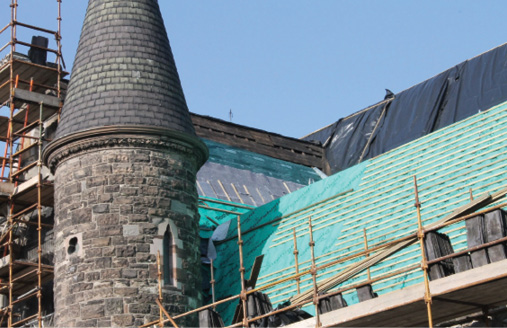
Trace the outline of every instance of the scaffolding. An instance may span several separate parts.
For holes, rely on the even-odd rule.
[[[2,52],[9,51],[0,65],[0,108],[8,108],[8,114],[0,117],[0,140],[3,144],[4,155],[0,158],[2,165],[0,177],[0,203],[5,209],[5,222],[1,223],[0,246],[0,293],[6,296],[0,315],[0,326],[14,327],[36,322],[40,328],[43,324],[43,286],[53,280],[53,267],[43,257],[45,239],[44,232],[52,229],[52,222],[43,213],[44,208],[53,206],[53,185],[47,171],[42,165],[41,156],[43,144],[50,141],[50,122],[58,120],[62,105],[62,90],[61,79],[67,73],[62,70],[63,62],[61,51],[61,0],[56,0],[58,7],[58,30],[52,31],[17,21],[18,0],[11,0],[11,21],[0,30],[0,34],[10,31],[10,41],[0,48],[0,61],[3,57]],[[421,216],[417,183],[414,176],[414,190],[418,229],[409,235],[383,243],[368,245],[367,230],[363,228],[364,250],[343,256],[323,265],[317,265],[314,247],[312,217],[308,216],[308,224],[301,229],[308,229],[311,252],[311,269],[301,269],[295,228],[291,229],[294,246],[294,273],[258,288],[247,289],[245,283],[245,270],[243,255],[243,235],[250,230],[242,230],[240,212],[211,207],[202,198],[200,207],[237,216],[237,234],[241,293],[216,301],[212,260],[210,266],[213,303],[182,314],[169,315],[162,303],[162,274],[159,253],[157,257],[158,295],[159,319],[143,326],[170,324],[177,328],[175,320],[208,309],[215,309],[217,305],[238,300],[241,305],[241,318],[229,327],[247,327],[261,319],[302,306],[314,306],[316,315],[314,319],[315,327],[338,324],[319,314],[319,304],[322,299],[371,284],[375,282],[418,270],[422,270],[424,274],[424,287],[413,308],[420,307],[426,316],[428,325],[432,326],[434,307],[431,302],[447,302],[428,279],[428,266],[444,260],[507,241],[507,237],[428,261],[424,248],[425,234],[463,221],[481,213],[507,207],[507,203],[498,204],[485,210],[481,209],[494,204],[505,197],[506,190],[489,197],[470,198],[470,204],[459,208],[441,221],[429,226],[423,226]],[[292,304],[265,314],[253,316],[248,312],[246,302],[249,295],[266,290],[293,280],[298,292],[292,299]],[[406,246],[416,243],[420,243],[421,263],[372,277],[369,270],[375,264]],[[19,27],[54,36],[56,43],[56,49],[18,40],[16,31]],[[26,47],[55,55],[55,62],[51,64],[34,62],[16,51],[17,46]],[[27,233],[30,227],[36,230],[35,243],[36,256],[31,259],[19,255],[20,240],[33,237]],[[329,268],[353,259],[358,261],[352,267],[336,274],[330,280],[318,278]],[[451,313],[460,306],[470,313],[470,308],[477,309],[487,314],[488,309],[482,308],[480,302],[474,303],[463,301],[448,309]],[[341,283],[366,270],[367,280],[341,287]],[[37,303],[29,314],[21,313],[20,305],[34,298]],[[312,281],[311,288],[305,288],[300,284],[303,277]],[[352,318],[360,323],[368,314]],[[492,280],[507,279],[507,273]],[[459,290],[473,286],[469,283]],[[395,308],[408,306],[400,303]]]
[[[0,107],[3,111],[0,117],[0,140],[3,147],[3,155],[0,159],[1,163],[0,204],[3,210],[4,220],[1,224],[0,249],[2,253],[0,261],[0,294],[4,295],[0,321],[1,326],[15,327],[29,324],[43,326],[43,297],[44,285],[51,282],[53,278],[53,269],[51,257],[42,253],[51,247],[52,217],[47,209],[53,207],[53,186],[49,172],[43,165],[41,158],[43,145],[51,139],[51,122],[57,121],[62,105],[62,78],[67,74],[63,69],[64,65],[61,49],[61,0],[55,0],[57,8],[57,30],[51,30],[22,22],[18,20],[18,0],[10,0],[10,22],[0,30],[0,35],[10,32],[9,41],[0,48]],[[45,35],[33,37],[31,42],[21,41],[18,29],[21,28]],[[53,50],[48,44],[49,37],[53,38],[56,45]],[[28,48],[28,55],[18,52],[18,48]],[[55,57],[54,62],[47,62],[47,54]]]
[[[454,258],[496,245],[507,242],[507,237],[428,260],[425,249],[425,237],[428,233],[461,223],[468,219],[507,207],[505,200],[507,187],[491,194],[487,193],[474,199],[471,190],[469,203],[457,208],[440,220],[426,226],[422,225],[417,179],[414,175],[414,194],[417,219],[417,230],[407,236],[368,247],[366,228],[364,228],[364,250],[337,259],[333,261],[319,266],[315,264],[315,255],[313,251],[315,244],[313,237],[311,215],[308,219],[309,246],[312,250],[311,255],[311,269],[300,270],[297,259],[298,251],[294,231],[294,248],[295,262],[294,273],[263,286],[246,290],[245,283],[242,244],[241,216],[237,215],[237,222],[239,253],[239,264],[241,293],[216,301],[213,296],[212,303],[180,314],[170,315],[158,299],[157,304],[160,309],[160,318],[141,327],[170,325],[178,328],[176,320],[208,310],[215,309],[217,305],[239,300],[239,308],[242,313],[229,327],[252,327],[262,319],[273,316],[286,311],[311,305],[315,307],[315,317],[301,322],[300,327],[316,326],[372,326],[372,318],[379,318],[385,322],[379,326],[400,326],[424,325],[433,326],[433,315],[436,311],[440,322],[455,319],[461,314],[470,314],[477,318],[485,318],[486,323],[491,310],[497,310],[506,303],[502,286],[506,283],[505,261],[494,264],[488,277],[477,278],[473,282],[474,273],[465,271],[469,277],[457,287],[444,280],[453,279],[453,276],[430,282],[428,267],[444,260]],[[393,295],[394,301],[386,306],[384,311],[371,312],[365,311],[342,321],[328,314],[324,323],[319,308],[321,300],[372,284],[379,281],[418,270],[423,272],[423,287],[410,292],[413,300],[409,302],[399,298],[399,294]],[[264,291],[289,281],[294,281],[298,287],[298,293],[292,297],[290,305],[259,315],[248,314],[246,302],[248,295]],[[409,245],[418,243],[421,254],[421,263],[386,273],[372,278],[369,271],[370,267]],[[359,260],[354,265],[328,279],[317,280],[319,272],[352,259]],[[353,276],[366,270],[367,280],[341,287],[341,283],[345,282]],[[491,292],[476,302],[466,300],[477,296],[469,292],[470,288],[477,290],[485,288]],[[299,282],[305,276],[312,280],[311,287],[301,293],[299,289]],[[397,313],[410,317],[406,322],[397,321]],[[481,301],[493,295],[490,304],[484,305]],[[163,273],[158,264],[159,285]],[[436,286],[435,291],[431,291],[430,286]],[[433,301],[438,302],[438,306],[431,305]],[[214,281],[212,276],[212,289],[214,289]],[[484,271],[489,268],[477,268]],[[378,304],[383,304],[381,297]],[[502,275],[497,273],[503,270]]]

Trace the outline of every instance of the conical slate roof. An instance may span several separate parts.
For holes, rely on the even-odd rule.
[[[195,135],[160,11],[157,0],[89,0],[88,7],[74,64],[68,91],[57,133],[57,138],[100,127],[129,125],[142,126],[153,126],[174,131]]]

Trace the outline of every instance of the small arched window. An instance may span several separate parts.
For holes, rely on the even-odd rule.
[[[168,226],[164,234],[163,243],[163,273],[164,285],[168,286],[175,285],[174,272],[174,266],[175,250],[173,237],[171,232],[169,226]]]

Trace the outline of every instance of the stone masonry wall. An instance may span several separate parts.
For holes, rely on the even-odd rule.
[[[55,326],[136,326],[158,319],[159,310],[154,300],[158,297],[156,255],[158,250],[162,251],[162,238],[166,227],[170,227],[174,240],[174,263],[175,286],[164,286],[164,303],[169,313],[181,313],[199,305],[201,298],[200,291],[200,277],[197,200],[195,185],[196,163],[187,155],[172,151],[134,149],[126,147],[84,151],[77,157],[68,158],[59,164],[55,176],[55,248]],[[197,322],[188,319],[179,324],[197,327]]]

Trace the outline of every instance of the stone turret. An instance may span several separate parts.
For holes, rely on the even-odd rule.
[[[209,156],[206,147],[195,135],[161,15],[157,0],[90,0],[87,11],[66,99],[55,139],[45,148],[43,156],[45,163],[55,173],[55,326],[137,326],[158,318],[158,308],[155,301],[158,296],[156,256],[160,251],[164,271],[163,284],[164,302],[170,313],[184,312],[200,304],[200,277],[196,173]],[[187,321],[181,324],[197,326],[197,322]]]

